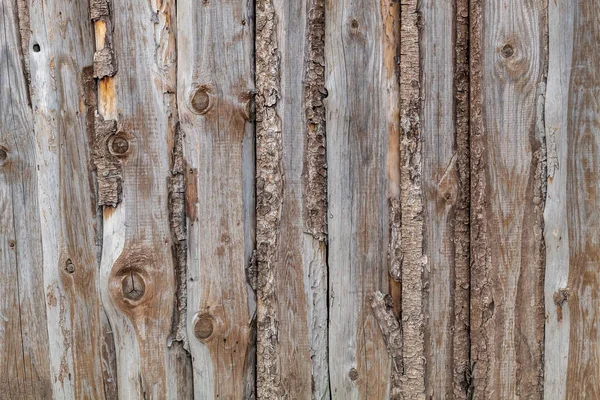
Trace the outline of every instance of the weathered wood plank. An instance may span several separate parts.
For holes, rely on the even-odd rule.
[[[40,215],[38,205],[36,153],[36,142],[33,127],[33,117],[30,103],[23,58],[16,1],[1,1],[0,6],[0,48],[2,61],[0,65],[0,165],[0,357],[0,394],[9,399],[33,398],[46,399],[52,398],[52,388],[48,349],[49,345],[44,300],[43,264]]]
[[[143,1],[112,1],[109,8],[102,0],[95,0],[90,15],[95,22],[96,50],[94,57],[94,75],[99,78],[99,113],[95,122],[94,161],[98,169],[99,204],[103,206],[104,228],[102,256],[99,279],[103,300],[115,339],[119,398],[175,398],[187,396],[189,374],[181,372],[190,367],[188,357],[182,357],[179,347],[168,348],[176,333],[172,331],[172,321],[176,312],[176,270],[170,226],[168,182],[176,133],[177,113],[175,97],[176,70],[175,25],[175,2],[150,3]]]
[[[548,5],[549,31],[549,62],[547,92],[545,106],[547,161],[547,193],[544,213],[546,253],[545,294],[546,320],[545,331],[544,372],[544,399],[565,399],[567,391],[567,373],[569,360],[570,310],[568,303],[570,264],[569,266],[570,239],[568,229],[567,208],[568,136],[569,100],[570,90],[579,91],[570,85],[574,40],[573,34],[575,10],[580,7],[581,2],[556,2],[550,1]],[[583,388],[579,383],[577,388]]]
[[[274,225],[276,241],[272,250],[273,261],[265,265],[265,248],[260,245],[267,232],[259,230],[258,243],[259,283],[263,283],[263,275],[270,274],[275,283],[269,287],[258,286],[258,317],[258,395],[267,398],[289,397],[307,399],[329,399],[327,345],[326,190],[325,111],[321,98],[325,97],[324,82],[324,0],[308,0],[295,2],[275,2],[272,9],[276,22],[287,28],[274,31],[279,57],[280,84],[277,103],[273,106],[281,120],[281,173],[285,176],[281,188],[281,215],[278,224]],[[263,133],[263,127],[270,121],[268,107],[262,99],[263,93],[269,93],[270,88],[264,74],[269,72],[265,53],[257,52],[257,89],[259,98],[257,120],[259,133],[257,147],[260,151],[268,147],[269,135]],[[263,366],[266,339],[262,330],[264,295],[272,296],[277,339],[276,356],[280,362],[275,372]],[[267,191],[258,191],[258,227],[265,226],[261,205],[268,203]],[[268,171],[262,171],[263,160],[259,160],[257,176],[268,182]],[[271,379],[276,386],[277,396],[263,383]],[[259,6],[258,21],[260,29],[265,14]],[[257,43],[257,49],[270,50],[261,43]],[[272,38],[259,35],[258,41]]]
[[[461,104],[464,113],[464,93],[461,99],[459,90],[464,90],[466,51],[457,41],[468,39],[465,31],[466,23],[457,21],[460,5],[449,2],[439,2],[424,0],[421,4],[422,26],[420,45],[422,53],[422,132],[423,142],[422,175],[425,235],[424,254],[427,258],[427,267],[423,272],[426,283],[424,295],[424,309],[426,316],[424,343],[426,362],[425,378],[427,399],[466,398],[466,388],[464,374],[469,361],[468,352],[468,332],[463,319],[455,319],[468,311],[468,276],[468,259],[464,257],[468,250],[468,232],[463,224],[468,221],[468,181],[459,179],[468,171],[460,171],[460,166],[468,157],[468,149],[463,142],[460,148],[456,145],[468,135],[468,122],[459,113]],[[462,68],[462,75],[457,75],[454,70]],[[456,374],[463,374],[456,382]],[[460,123],[454,119],[462,118]]]
[[[103,357],[103,331],[111,330],[102,323],[100,297],[97,283],[99,260],[98,243],[101,226],[98,216],[95,197],[95,178],[92,172],[91,145],[96,98],[95,85],[92,75],[94,44],[92,24],[89,19],[88,2],[52,1],[32,1],[30,6],[31,46],[37,46],[30,54],[32,101],[37,142],[38,182],[40,201],[40,212],[43,217],[42,229],[44,285],[48,320],[49,349],[54,398],[104,398],[113,395],[116,375],[113,364]]]
[[[545,180],[542,176],[543,140],[537,127],[537,88],[543,78],[546,55],[544,41],[545,1],[528,2],[499,0],[484,2],[471,1],[471,177],[472,181],[471,208],[472,250],[471,331],[474,399],[491,398],[541,398],[543,369],[542,363],[544,314],[543,291],[544,252],[542,235],[543,189]]]
[[[254,397],[253,317],[255,300],[247,283],[245,270],[249,265],[254,245],[254,185],[253,127],[250,121],[252,90],[252,51],[253,23],[251,3],[241,0],[210,2],[179,0],[177,4],[178,24],[178,68],[177,93],[187,172],[188,253],[187,318],[189,347],[193,358],[194,396],[198,399],[245,399]]]
[[[600,351],[598,330],[600,298],[600,277],[598,270],[600,250],[598,229],[600,225],[599,201],[600,159],[600,131],[598,122],[600,114],[600,75],[599,71],[600,59],[600,2],[596,1],[574,1],[561,17],[569,23],[572,16],[572,34],[564,38],[565,43],[571,37],[572,51],[570,57],[570,77],[553,83],[560,86],[567,96],[562,98],[566,101],[566,152],[564,148],[564,139],[556,143],[561,156],[566,153],[566,160],[558,159],[559,167],[566,167],[566,213],[568,253],[568,283],[566,288],[559,288],[553,296],[557,320],[559,316],[559,309],[567,310],[569,333],[561,338],[569,343],[568,352],[562,356],[568,359],[566,374],[566,399],[600,398],[600,383],[597,377],[600,373]],[[559,39],[554,36],[557,32],[553,30],[553,41],[554,47]]]
[[[396,68],[399,26],[399,6],[397,2],[349,1],[327,1],[325,10],[327,18],[325,41],[326,87],[329,93],[326,104],[329,225],[329,360],[332,398],[357,399],[383,399],[390,398],[391,360],[370,304],[371,294],[379,290],[384,293],[390,292],[387,255],[390,235],[388,200],[399,197],[398,145],[400,132],[398,106],[399,101]]]

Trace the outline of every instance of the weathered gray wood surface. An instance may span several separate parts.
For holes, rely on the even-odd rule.
[[[380,399],[595,398],[600,396],[597,297],[597,272],[598,94],[599,1],[496,0],[346,1],[321,0],[127,1],[5,0],[0,7],[0,398],[113,399]]]
[[[2,16],[0,20],[0,49],[1,53],[0,74],[0,264],[0,352],[0,392],[11,398],[52,398],[50,357],[48,352],[49,344],[45,303],[41,223],[40,219],[36,149],[37,145],[34,130],[29,88],[24,69],[24,56],[21,46],[17,5],[14,1],[0,3]]]
[[[497,0],[488,2],[472,1],[471,6],[471,175],[472,182],[471,207],[472,246],[471,251],[471,362],[473,366],[473,399],[519,397],[538,398],[542,395],[543,367],[542,361],[544,328],[543,282],[544,256],[542,232],[543,224],[543,193],[546,180],[543,176],[543,140],[538,125],[537,86],[544,81],[546,59],[545,46],[545,4],[541,1],[526,2]]]
[[[245,1],[232,0],[223,2],[178,1],[178,79],[177,94],[179,115],[184,142],[188,239],[189,246],[187,268],[187,337],[193,361],[194,397],[199,399],[236,398],[250,398],[254,391],[253,325],[254,299],[246,278],[254,244],[253,128],[250,122],[250,108],[253,88],[251,55],[253,30],[252,9]]]
[[[548,190],[545,214],[546,220],[547,269],[546,274],[546,304],[545,391],[546,397],[557,396],[570,399],[600,397],[600,381],[596,378],[600,369],[600,348],[598,344],[598,268],[598,199],[598,118],[600,110],[597,99],[599,94],[598,51],[600,9],[598,2],[575,1],[567,3],[550,4],[549,15],[549,53],[550,59],[546,105],[546,135],[548,150]]]
[[[389,231],[388,199],[399,196],[399,173],[393,168],[388,168],[388,162],[396,165],[399,138],[398,83],[396,72],[396,60],[398,44],[399,14],[397,5],[367,1],[327,1],[326,9],[325,62],[326,67],[325,80],[328,96],[325,102],[327,135],[329,240],[328,264],[329,270],[329,353],[331,394],[333,398],[356,399],[380,399],[389,397],[391,364],[382,336],[369,304],[369,295],[378,290],[387,293],[390,288],[387,258]]]

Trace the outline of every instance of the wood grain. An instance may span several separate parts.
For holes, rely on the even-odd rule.
[[[168,180],[177,119],[175,96],[176,87],[175,3],[170,1],[154,4],[141,1],[111,1],[109,17],[103,17],[95,22],[96,52],[109,47],[113,50],[118,70],[113,77],[104,77],[99,80],[99,114],[105,121],[116,120],[117,132],[107,143],[110,153],[121,161],[123,182],[120,203],[115,207],[105,206],[103,210],[104,221],[102,258],[99,279],[103,300],[114,335],[118,376],[118,393],[120,398],[173,398],[184,397],[188,374],[181,372],[189,367],[189,359],[182,357],[177,346],[169,348],[172,331],[171,323],[175,309],[175,270],[169,219]]]
[[[32,104],[35,110],[34,122],[37,140],[38,184],[40,200],[40,213],[43,217],[42,229],[44,285],[48,319],[49,349],[54,398],[104,398],[111,395],[115,377],[114,364],[105,359],[102,351],[104,331],[108,330],[101,321],[102,308],[97,284],[101,227],[96,207],[95,183],[90,154],[93,135],[93,118],[96,103],[92,68],[94,44],[92,25],[88,18],[89,12],[87,3],[56,1],[32,2],[30,9],[31,43],[39,45],[39,51],[31,51],[29,67],[31,72]]]
[[[456,330],[455,314],[469,308],[468,300],[455,293],[466,290],[459,285],[468,285],[468,273],[464,273],[465,265],[459,266],[462,254],[457,246],[469,246],[455,237],[455,226],[465,222],[456,220],[460,212],[459,205],[468,189],[460,179],[459,163],[469,154],[457,147],[459,130],[464,139],[464,120],[461,125],[455,122],[458,97],[455,101],[455,40],[465,32],[454,33],[456,11],[451,2],[440,3],[426,0],[421,3],[422,26],[420,46],[422,53],[422,90],[423,103],[422,114],[423,160],[422,180],[423,184],[425,240],[424,254],[427,258],[427,268],[422,272],[427,283],[424,295],[424,310],[427,316],[424,340],[426,363],[425,377],[427,398],[451,399],[457,396],[466,398],[464,387],[455,388],[455,371],[463,373],[468,362],[468,344],[454,339],[455,334],[461,335],[465,330],[460,324]],[[455,343],[463,347],[455,349]],[[457,288],[458,279],[462,280]]]
[[[472,248],[471,331],[474,399],[491,398],[540,398],[542,393],[542,344],[544,332],[543,282],[544,256],[542,233],[543,192],[545,181],[542,177],[543,139],[537,126],[537,85],[542,82],[546,59],[544,38],[545,6],[542,1],[523,2],[498,0],[489,2],[472,1],[471,6],[471,160],[472,183],[471,206]]]
[[[252,53],[253,21],[251,9],[246,1],[197,2],[198,1],[177,1],[178,49],[177,94],[181,127],[184,137],[184,153],[187,166],[188,253],[187,311],[188,339],[193,362],[194,399],[245,399],[254,397],[254,374],[253,331],[254,298],[245,278],[254,245],[254,154],[253,127],[249,121],[253,88],[252,73]]]
[[[397,165],[399,132],[398,97],[398,83],[396,69],[399,23],[398,3],[389,8],[388,2],[356,1],[327,1],[325,8],[327,21],[325,31],[325,86],[329,92],[326,102],[329,227],[329,360],[332,398],[357,399],[389,399],[391,361],[369,301],[370,294],[378,290],[387,294],[390,290],[387,256],[389,239],[388,198],[399,196],[399,173],[393,168],[388,169],[388,163]]]
[[[566,213],[569,253],[568,292],[556,301],[555,307],[568,308],[569,314],[568,360],[566,384],[566,399],[581,399],[596,398],[600,396],[600,383],[594,378],[600,370],[600,348],[598,344],[598,322],[600,317],[598,313],[600,280],[598,275],[597,262],[600,255],[598,229],[600,225],[598,179],[600,175],[600,132],[598,122],[600,107],[598,100],[600,93],[600,75],[598,71],[600,30],[600,3],[596,1],[590,2],[578,1],[573,4],[570,11],[573,15],[572,54],[568,84],[566,174]]]
[[[276,108],[281,121],[281,170],[285,177],[282,186],[281,218],[275,232],[277,239],[274,250],[275,260],[271,265],[274,282],[278,356],[280,363],[277,378],[283,397],[306,399],[330,399],[328,383],[327,322],[327,294],[326,235],[327,229],[326,184],[325,111],[322,100],[326,94],[324,87],[324,0],[309,0],[296,2],[275,2],[274,7],[275,17],[279,24],[288,28],[276,30],[281,78],[279,96]],[[262,366],[259,357],[258,370],[259,381],[271,372]],[[265,148],[261,135],[257,148]],[[263,124],[262,116],[257,114],[257,124]],[[265,176],[264,172],[258,170],[258,176]],[[259,321],[262,314],[259,301]],[[259,224],[263,221],[259,210]],[[256,88],[261,94],[262,85]],[[265,82],[259,77],[258,84]],[[301,55],[304,62],[298,61]]]
[[[574,40],[574,23],[575,11],[582,2],[552,2],[548,2],[549,33],[549,62],[547,92],[545,100],[545,124],[547,155],[547,191],[544,214],[545,229],[544,234],[546,245],[545,300],[546,315],[544,361],[544,398],[566,399],[567,389],[567,373],[569,360],[570,326],[570,315],[569,298],[558,298],[555,303],[555,296],[569,289],[570,262],[569,258],[570,248],[567,213],[567,199],[568,143],[569,99]]]
[[[44,290],[41,224],[38,203],[36,152],[36,142],[33,127],[33,118],[24,66],[16,1],[2,1],[0,5],[0,49],[1,53],[0,74],[0,195],[0,310],[0,392],[7,399],[36,398],[49,400],[52,396],[52,380],[50,372],[49,347]]]

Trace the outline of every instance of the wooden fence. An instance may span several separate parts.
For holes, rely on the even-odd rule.
[[[0,0],[0,398],[5,399],[571,399],[600,399],[600,0]]]

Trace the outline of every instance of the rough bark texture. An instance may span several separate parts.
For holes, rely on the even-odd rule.
[[[283,199],[282,146],[282,133],[281,120],[278,114],[277,104],[280,94],[280,65],[277,38],[277,19],[272,0],[258,0],[256,6],[256,153],[257,227],[256,237],[257,247],[257,397],[265,399],[275,399],[284,395],[284,390],[281,385],[278,344],[278,332],[277,297],[275,277],[277,262],[277,255],[276,251],[280,225]]]
[[[95,131],[93,156],[98,182],[98,206],[107,206],[116,207],[121,200],[122,188],[122,169],[121,162],[117,156],[110,151],[109,147],[117,132],[117,122],[114,120],[104,120],[102,116],[98,115],[95,118],[94,131]]]
[[[402,294],[403,350],[405,380],[402,390],[405,399],[421,399],[425,397],[425,373],[423,297],[424,284],[423,279],[424,268],[428,268],[428,261],[423,252],[423,207],[422,176],[421,89],[421,70],[419,42],[420,18],[417,0],[409,0],[401,4],[400,77],[400,105],[402,134],[401,139],[401,202],[402,224],[402,251],[403,255],[402,274]]]
[[[371,295],[370,305],[376,318],[385,342],[389,354],[392,360],[392,365],[391,382],[389,399],[402,399],[401,385],[402,383],[403,359],[402,352],[402,328],[393,310],[393,301],[390,295],[384,294],[380,292],[376,292]]]

